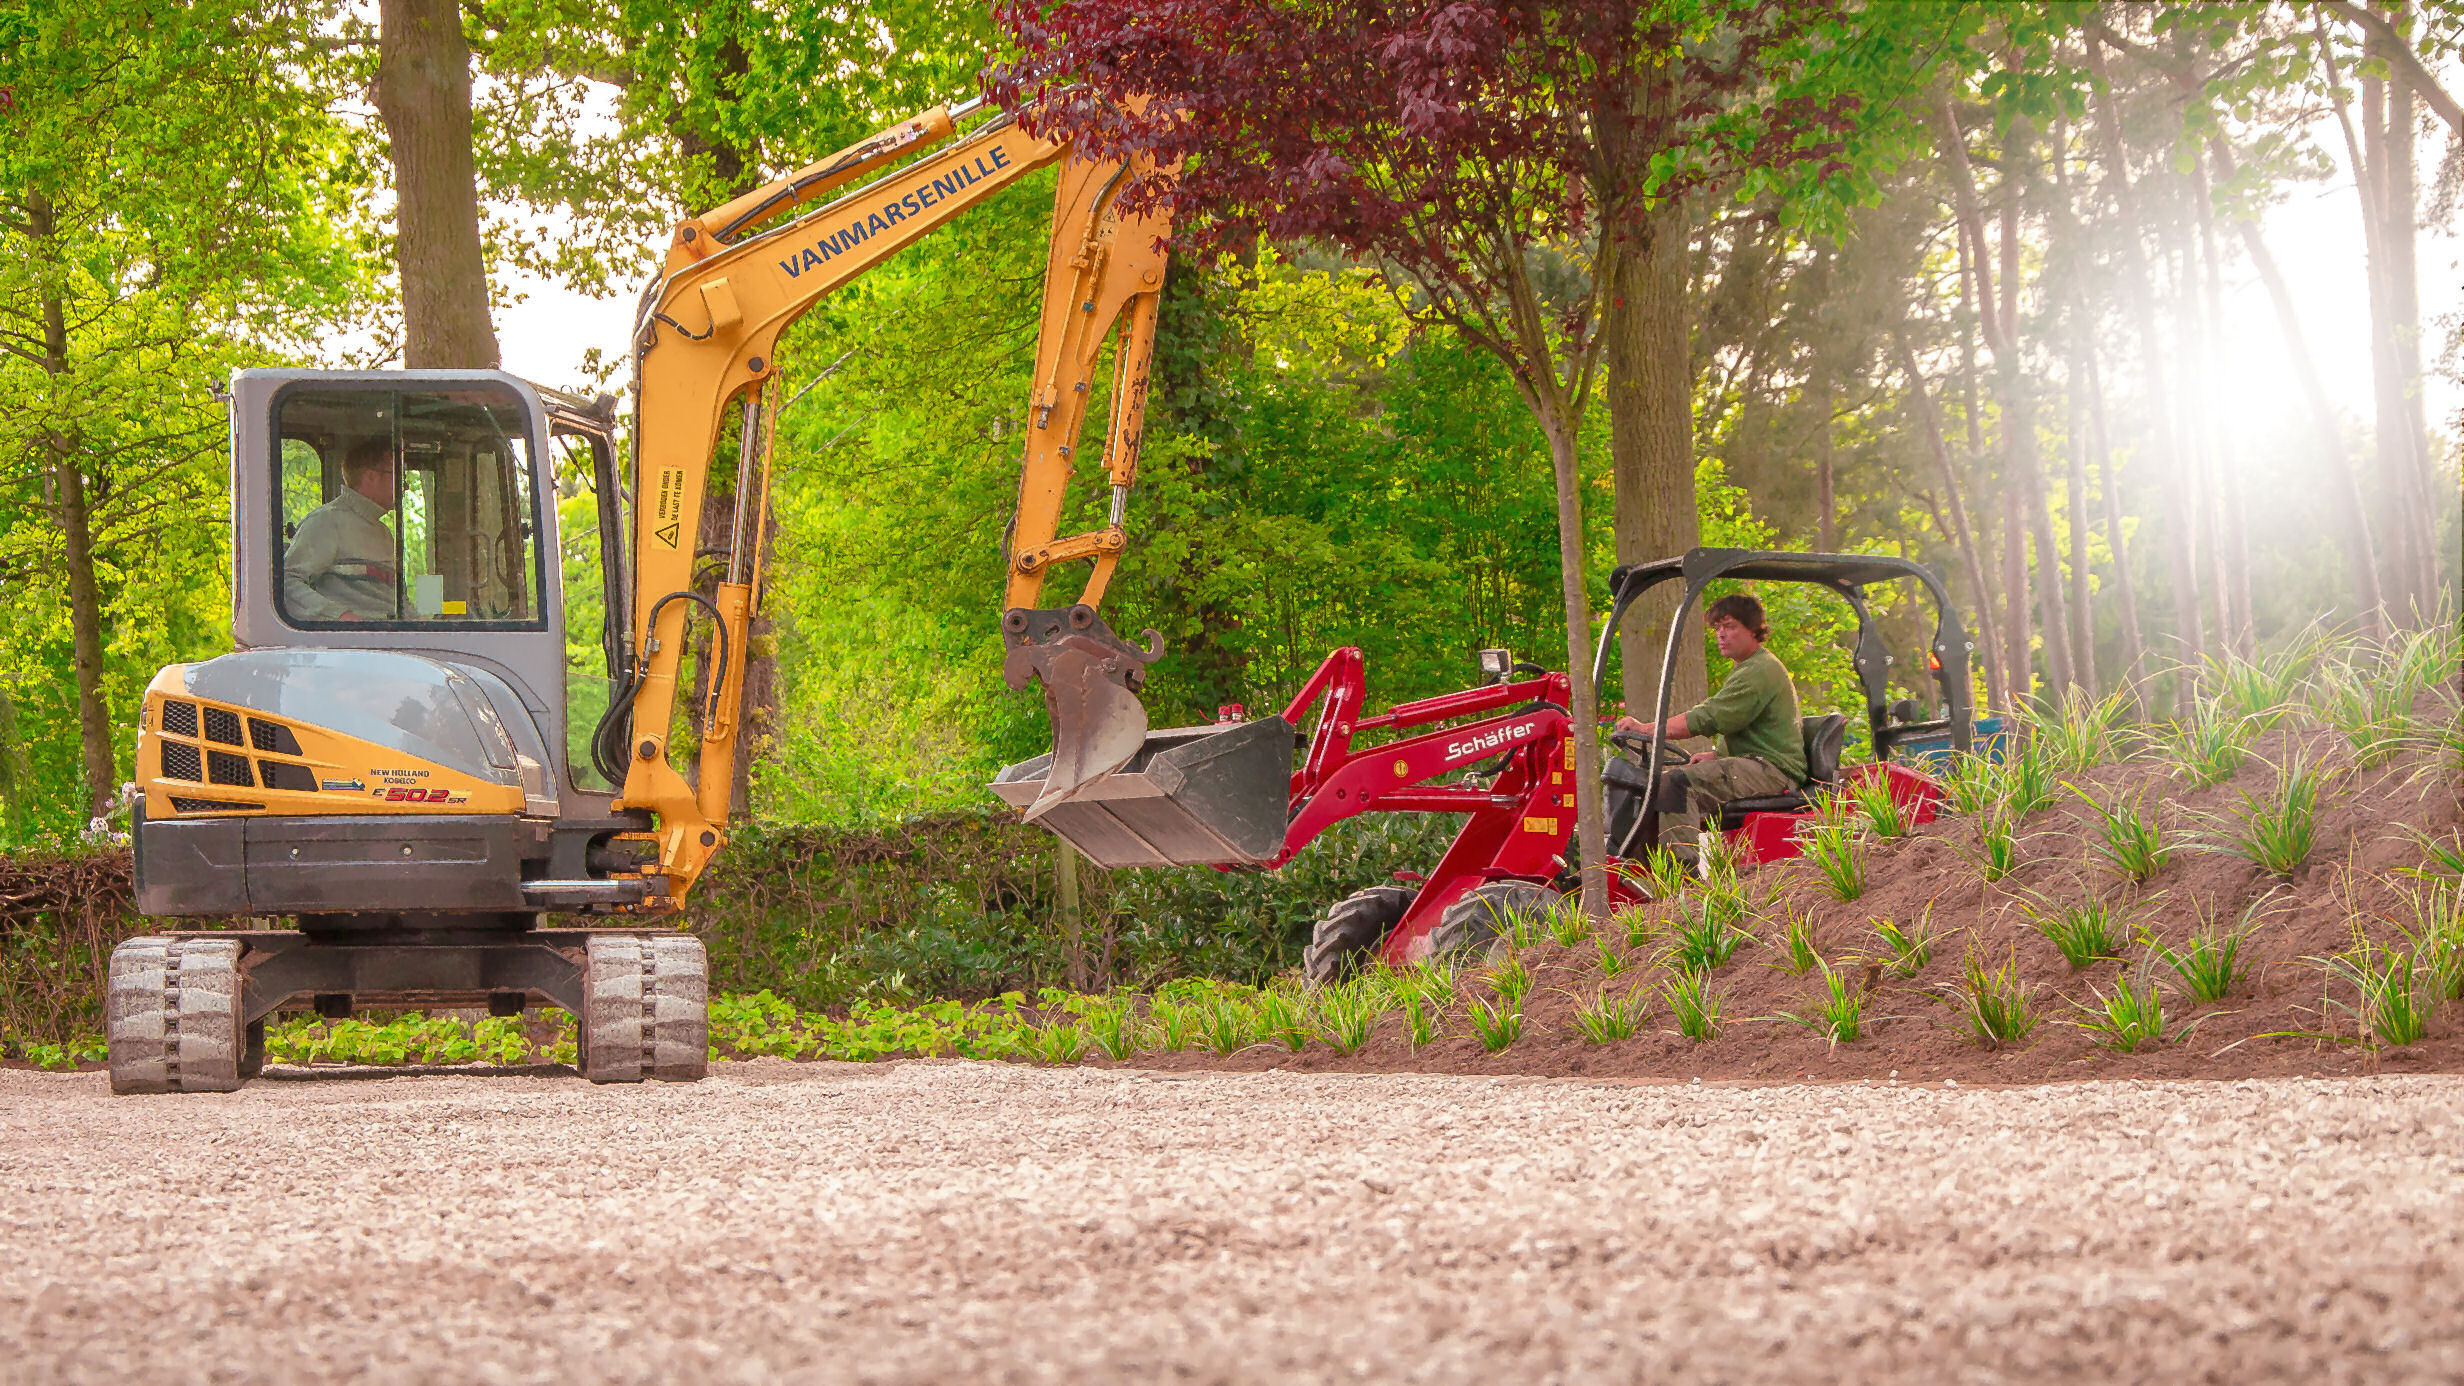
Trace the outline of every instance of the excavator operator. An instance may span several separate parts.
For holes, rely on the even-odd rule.
[[[1770,632],[1762,603],[1749,594],[1731,594],[1712,602],[1704,617],[1721,653],[1735,666],[1716,694],[1668,720],[1665,733],[1669,741],[1717,734],[1721,749],[1697,753],[1686,764],[1664,769],[1648,810],[1664,814],[1660,843],[1684,855],[1696,845],[1695,819],[1714,822],[1721,805],[1734,800],[1792,793],[1805,782],[1807,774],[1798,696],[1787,668],[1764,646]],[[1655,735],[1654,725],[1624,716],[1616,729],[1644,739]]]
[[[327,621],[393,620],[398,614],[394,532],[383,522],[398,502],[399,480],[394,449],[387,438],[371,438],[352,446],[342,466],[344,484],[334,497],[302,518],[285,552],[283,566],[283,607],[292,620]]]

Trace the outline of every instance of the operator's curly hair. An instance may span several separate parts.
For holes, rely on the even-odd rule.
[[[1769,629],[1764,608],[1757,598],[1749,594],[1738,593],[1721,597],[1710,604],[1706,610],[1704,619],[1706,627],[1725,619],[1734,620],[1761,643],[1769,639]]]

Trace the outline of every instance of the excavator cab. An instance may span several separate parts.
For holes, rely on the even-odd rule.
[[[628,913],[649,894],[629,845],[648,836],[649,815],[620,811],[585,748],[628,629],[624,491],[609,442],[612,409],[492,371],[361,373],[272,370],[238,372],[231,383],[234,652],[159,672],[141,708],[134,835],[137,908],[149,916],[292,916],[298,927],[136,939],[113,954],[109,1026],[115,1087],[129,1091],[234,1087],[261,1063],[264,1021],[279,1008],[310,1006],[332,1017],[369,1004],[486,1006],[500,1015],[551,1003],[582,1017],[585,1071],[593,1076],[699,1076],[702,972],[697,940],[541,927],[545,913]],[[675,1020],[660,1053],[642,1026],[645,986]],[[626,975],[632,999],[593,1006],[593,969]],[[229,1031],[182,1019],[204,988]]]

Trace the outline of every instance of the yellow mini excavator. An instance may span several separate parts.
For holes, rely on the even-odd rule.
[[[493,371],[239,371],[231,381],[234,654],[162,670],[146,691],[138,740],[137,897],[146,915],[290,917],[295,928],[168,933],[129,940],[111,957],[106,1032],[115,1092],[230,1090],[262,1068],[266,1018],[285,1008],[343,1017],[359,1005],[562,1006],[577,1015],[581,1071],[596,1082],[699,1078],[706,1065],[706,964],[673,918],[725,837],[749,626],[760,599],[780,333],[814,302],[1033,170],[1062,162],[1002,622],[1010,685],[1042,684],[1054,752],[1001,773],[995,792],[1105,862],[1258,862],[1280,846],[1293,737],[1279,721],[1150,733],[1138,691],[1159,646],[1124,642],[1096,612],[1123,549],[1169,227],[1117,208],[1131,168],[1082,158],[999,113],[973,121],[973,104],[934,109],[680,225],[636,315],[628,457],[608,397],[584,400]],[[1066,490],[1103,347],[1116,338],[1105,528],[1060,534]],[[733,512],[720,553],[706,540],[702,513],[712,460],[731,421],[738,440]],[[1046,574],[1075,560],[1092,568],[1075,604],[1041,605]],[[693,703],[694,774],[670,755],[683,699]],[[679,687],[695,615],[709,628],[690,687]],[[544,928],[551,911],[632,927]],[[696,590],[696,558],[724,561],[715,590]]]

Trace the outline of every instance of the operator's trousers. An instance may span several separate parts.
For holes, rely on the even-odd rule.
[[[1651,808],[1662,814],[1659,841],[1664,848],[1695,847],[1698,839],[1697,822],[1715,826],[1720,807],[1733,800],[1787,794],[1799,788],[1797,781],[1783,771],[1755,757],[1731,756],[1664,769]]]

